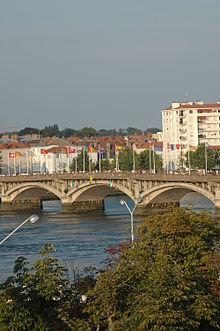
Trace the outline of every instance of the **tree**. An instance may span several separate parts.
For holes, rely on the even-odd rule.
[[[22,136],[28,134],[38,134],[40,130],[36,128],[26,127],[25,128],[19,131],[18,134],[20,136]]]
[[[205,144],[200,144],[197,149],[196,151],[189,151],[190,159],[190,163],[191,169],[205,169],[206,167],[206,156],[204,155],[207,155],[207,166],[208,170],[210,170],[214,168],[218,164],[220,157],[220,150],[213,150],[205,147]],[[185,156],[186,160],[186,164],[188,167],[188,151]]]
[[[141,152],[139,156],[139,169],[145,170],[149,170],[150,168],[150,152],[151,154],[151,168],[152,170],[154,166],[153,157],[153,151],[148,150],[144,150],[146,151]],[[155,159],[155,166],[156,170],[161,170],[162,168],[162,157],[155,153],[154,155]]]
[[[161,129],[152,127],[153,128],[149,128],[143,132],[147,133],[153,133],[154,134],[161,131]]]
[[[14,276],[8,278],[0,287],[0,326],[1,330],[19,331],[20,330],[45,330],[60,330],[64,331],[69,330],[83,330],[88,331],[89,329],[86,317],[82,311],[83,306],[80,302],[81,296],[85,291],[94,286],[94,277],[91,272],[82,278],[78,273],[71,282],[66,276],[66,271],[59,260],[51,256],[55,251],[54,247],[50,244],[46,244],[41,251],[41,258],[35,261],[30,268],[28,262],[25,258],[20,257],[16,260],[14,268]]]
[[[59,129],[57,124],[52,125],[54,126],[47,126],[39,132],[41,133],[43,137],[51,137],[55,136],[57,137],[61,137],[62,135],[61,131]]]
[[[119,152],[118,158],[119,162],[119,169],[125,171],[132,171],[133,169],[133,150],[131,149],[123,149],[123,150]],[[138,167],[138,161],[139,163],[138,157],[136,154],[135,156],[136,170]],[[116,162],[114,159],[114,163]]]
[[[83,128],[76,133],[78,135],[76,136],[82,137],[86,137],[86,136],[90,137],[92,136],[96,136],[96,129],[91,127],[85,127]]]
[[[129,127],[126,129],[127,135],[136,135],[134,134],[138,135],[141,135],[142,134],[142,130],[140,129],[138,129],[133,127]]]
[[[77,132],[77,130],[69,128],[65,128],[65,129],[61,131],[62,136],[65,138],[71,137],[72,136],[76,134]]]
[[[87,309],[91,316],[91,323],[98,328],[105,330],[211,330],[219,330],[220,324],[220,302],[219,298],[220,294],[219,287],[219,271],[216,265],[209,266],[208,261],[218,259],[220,264],[220,257],[214,248],[220,236],[219,230],[215,227],[211,216],[203,213],[198,214],[182,209],[176,209],[161,216],[153,216],[149,217],[139,231],[139,240],[131,247],[122,251],[119,257],[118,263],[113,269],[109,268],[98,277],[95,287],[90,291],[91,301]]]
[[[84,156],[83,155],[83,151],[81,151],[81,152],[77,157],[77,171],[83,171],[83,160]],[[89,154],[88,152],[84,152],[85,158],[85,171],[89,171]],[[70,172],[75,172],[76,168],[76,159],[73,159],[72,163],[70,165]],[[90,168],[92,172],[95,168],[95,164],[90,161]]]
[[[112,166],[109,160],[107,159],[102,159],[101,162],[101,168],[104,172],[106,170],[107,171],[112,169]]]

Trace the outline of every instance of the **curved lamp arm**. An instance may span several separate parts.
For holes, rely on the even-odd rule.
[[[27,222],[30,221],[31,224],[32,222],[32,224],[36,222],[39,218],[38,215],[32,214],[34,215],[32,215],[25,220],[18,226],[8,235],[0,242],[0,246],[3,243],[11,236],[20,228]]]

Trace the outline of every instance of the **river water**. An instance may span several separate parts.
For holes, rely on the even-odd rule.
[[[49,242],[53,244],[57,250],[55,256],[62,260],[71,270],[73,266],[81,270],[86,267],[93,266],[100,268],[104,268],[104,262],[107,256],[105,249],[110,246],[130,239],[130,215],[125,206],[120,204],[121,196],[109,197],[105,199],[105,212],[96,214],[74,215],[64,215],[60,213],[60,201],[53,201],[45,202],[43,209],[39,214],[39,220],[34,224],[27,223],[12,236],[0,246],[0,283],[12,274],[14,262],[19,256],[24,256],[31,262],[39,258],[41,249],[44,244]],[[0,214],[0,241],[4,238],[24,220],[31,214]],[[198,211],[205,209],[213,213],[214,211],[214,206],[208,199],[196,193],[188,193],[181,201],[181,206],[187,206]],[[143,218],[135,217],[134,222],[136,227],[143,222]],[[133,203],[127,196],[125,199],[131,208]]]

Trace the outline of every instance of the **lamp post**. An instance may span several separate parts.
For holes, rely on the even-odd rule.
[[[32,214],[34,215],[32,215],[25,220],[17,227],[8,235],[0,242],[0,246],[2,244],[11,236],[20,228],[27,222],[30,221],[30,223],[34,224],[39,218],[38,215]]]
[[[131,241],[133,245],[134,242],[134,225],[133,216],[136,206],[136,204],[133,209],[132,211],[124,199],[121,199],[120,202],[121,205],[125,205],[128,210],[130,214],[131,226]]]

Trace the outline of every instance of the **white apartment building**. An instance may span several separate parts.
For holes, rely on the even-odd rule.
[[[198,101],[196,102],[173,102],[171,106],[162,110],[162,120],[163,142],[163,160],[164,168],[168,171],[172,171],[179,167],[182,159],[184,159],[186,152],[190,149],[192,150],[197,148],[199,144],[204,143],[208,146],[220,146],[220,102],[212,104],[206,104],[202,101]]]

